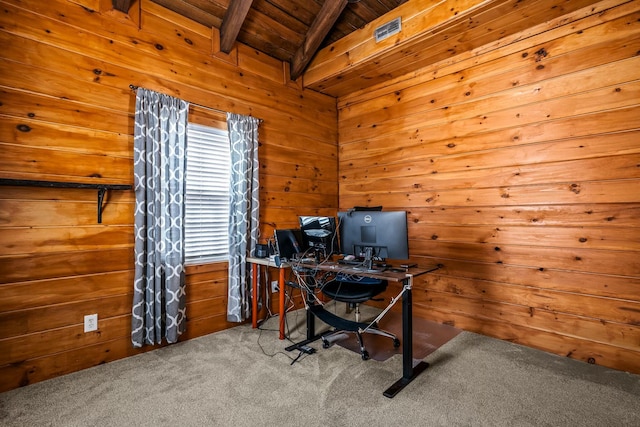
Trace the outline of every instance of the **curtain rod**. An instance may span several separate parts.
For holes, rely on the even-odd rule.
[[[195,103],[187,101],[191,105],[197,106],[197,107],[201,108],[226,115],[228,113],[225,111],[210,107]],[[130,83],[129,88],[134,91],[138,89],[140,87]]]

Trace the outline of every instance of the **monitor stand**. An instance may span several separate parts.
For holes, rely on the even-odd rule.
[[[379,268],[373,264],[373,247],[364,247],[364,259],[361,267],[356,267],[355,270],[359,270],[364,272],[373,273],[378,273],[387,269],[385,268]]]
[[[318,245],[314,247],[314,256],[316,263],[320,263],[325,261],[327,257],[327,253],[326,248],[324,245]]]
[[[373,248],[371,247],[365,247],[365,254],[363,266],[365,270],[373,270]]]

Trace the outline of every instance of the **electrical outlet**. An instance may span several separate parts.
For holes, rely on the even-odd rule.
[[[84,318],[84,333],[88,332],[95,331],[98,329],[98,315],[96,314],[92,314],[90,315],[85,315]]]
[[[277,281],[272,281],[271,284],[271,292],[274,293],[279,291],[279,282]]]

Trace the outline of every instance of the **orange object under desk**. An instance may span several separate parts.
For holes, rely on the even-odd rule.
[[[274,264],[275,263],[268,258],[262,258],[248,257],[247,262],[251,263],[255,268],[252,269],[252,327],[257,329],[258,323],[258,271],[262,266],[265,270],[271,268],[278,268],[279,272],[278,278],[279,296],[279,339],[284,341],[285,337],[285,270],[291,267],[286,263],[281,263],[279,267]]]

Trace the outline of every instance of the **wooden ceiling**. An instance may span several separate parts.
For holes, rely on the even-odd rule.
[[[604,14],[608,6],[598,0],[410,0],[373,22],[362,31],[355,31],[334,43],[329,47],[318,51],[304,71],[304,87],[336,97],[366,92],[375,86],[386,85],[398,78],[409,78],[422,69],[436,74],[438,68],[452,65],[453,59],[465,53],[471,56],[476,49],[488,50],[529,37],[530,28],[540,25],[542,30],[564,25],[564,15],[586,16],[597,10]],[[400,32],[378,43],[371,35],[372,29],[395,18],[402,18],[402,28]],[[530,55],[537,60],[549,54],[547,46],[537,46],[528,51],[518,53],[526,57]]]
[[[221,31],[221,51],[227,51],[231,49],[236,40],[270,56],[291,64],[291,75],[294,80],[301,75],[317,50],[342,38],[407,1],[408,0],[151,0],[156,3],[204,25],[217,28]]]
[[[339,98],[346,95],[356,93],[410,74],[425,67],[443,63],[455,56],[501,40],[507,41],[512,37],[526,37],[526,30],[537,25],[553,26],[562,24],[561,16],[570,13],[592,13],[593,4],[601,0],[150,0],[188,18],[220,31],[220,49],[227,53],[239,42],[290,64],[292,80],[304,75],[303,87]],[[396,19],[401,22],[401,31],[381,41],[373,37],[374,29]],[[126,13],[135,0],[112,0],[113,7]]]

